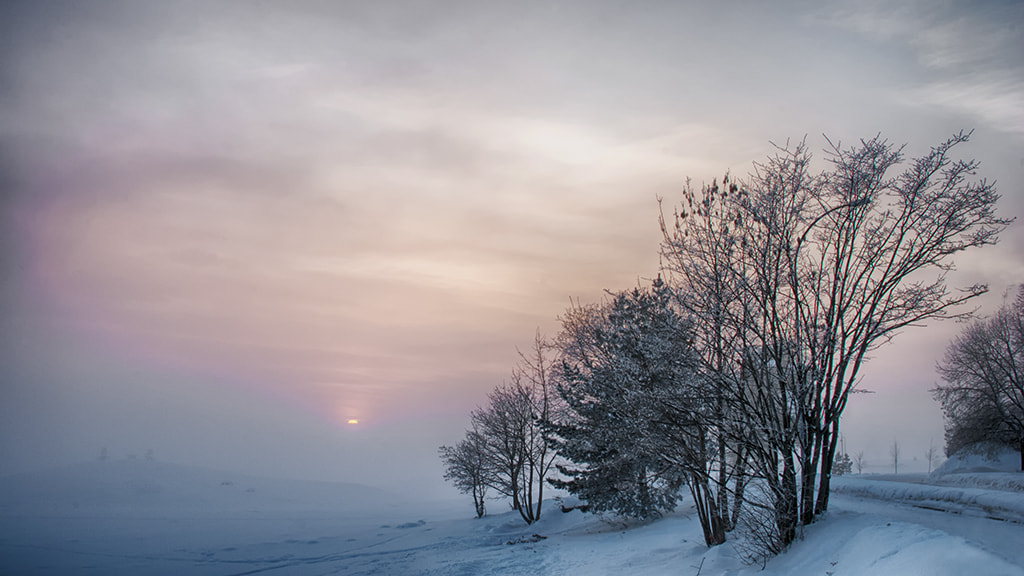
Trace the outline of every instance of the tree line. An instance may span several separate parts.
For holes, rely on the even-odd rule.
[[[961,132],[919,157],[906,161],[903,150],[879,136],[848,147],[829,142],[823,171],[814,172],[805,142],[779,147],[743,181],[728,175],[698,189],[686,182],[680,201],[660,217],[662,269],[653,281],[589,305],[575,302],[561,315],[561,331],[549,341],[538,335],[531,353],[521,356],[509,382],[495,389],[487,406],[474,410],[466,437],[456,446],[440,448],[448,480],[472,495],[481,516],[487,489],[508,497],[528,524],[539,518],[545,481],[580,497],[590,509],[643,518],[673,510],[687,486],[709,546],[724,542],[730,530],[743,529],[750,559],[778,553],[796,539],[799,529],[827,510],[842,415],[869,354],[904,329],[926,321],[968,317],[965,304],[987,291],[986,285],[951,291],[945,280],[955,254],[994,243],[1011,220],[996,216],[997,193],[992,183],[974,177],[979,163],[954,159],[950,152],[970,137]]]

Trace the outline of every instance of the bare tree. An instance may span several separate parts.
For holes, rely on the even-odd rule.
[[[888,174],[903,162],[903,151],[877,136],[849,149],[835,144],[828,152],[829,170],[812,175],[805,143],[783,148],[756,167],[748,182],[730,189],[719,218],[708,220],[690,206],[717,202],[707,191],[694,202],[686,195],[671,227],[664,223],[663,262],[682,292],[695,292],[714,285],[710,276],[724,273],[718,305],[705,309],[700,325],[711,332],[702,342],[722,342],[725,364],[719,373],[730,405],[730,416],[757,431],[743,441],[753,473],[765,482],[774,500],[780,548],[790,544],[798,528],[826,509],[841,417],[868,354],[904,328],[932,319],[959,318],[970,313],[961,306],[988,289],[981,285],[950,293],[944,274],[953,267],[952,256],[966,249],[992,244],[1011,220],[998,218],[993,210],[999,195],[988,181],[971,181],[978,163],[951,159],[951,150],[970,136],[961,132],[914,161],[896,176]],[[725,338],[712,337],[720,324]]]
[[[889,454],[892,459],[892,463],[894,467],[894,474],[898,475],[898,470],[900,458],[900,446],[898,441],[894,440],[889,449]]]
[[[993,440],[1018,447],[1021,457],[1021,470],[1024,470],[1024,286],[1020,287],[1016,301],[1004,305],[989,319],[976,322],[966,328],[948,347],[944,358],[937,369],[945,382],[933,389],[933,396],[941,402],[946,419],[946,433],[947,453],[952,453],[963,447],[985,440]]]
[[[738,415],[733,402],[737,389],[745,383],[741,365],[735,362],[744,325],[735,316],[741,307],[741,289],[743,261],[742,213],[733,200],[739,188],[726,173],[720,187],[716,181],[697,192],[688,180],[683,190],[683,203],[677,212],[671,229],[662,213],[660,223],[665,241],[663,245],[663,266],[675,285],[677,302],[693,323],[692,336],[701,364],[701,373],[709,387],[708,399],[712,399],[710,421],[703,424],[716,458],[708,461],[707,491],[716,500],[706,506],[720,517],[717,521],[726,531],[736,526],[742,506],[747,480],[747,425]]]
[[[526,389],[532,405],[531,425],[526,429],[525,452],[524,496],[527,507],[534,507],[525,519],[530,523],[540,518],[542,509],[545,484],[558,458],[558,451],[552,444],[548,424],[561,419],[565,408],[557,393],[553,370],[553,361],[550,357],[553,347],[543,336],[538,329],[532,346],[527,354],[519,350],[519,361],[513,370],[512,383]]]
[[[866,462],[865,455],[863,451],[858,451],[853,458],[853,462],[858,474],[862,473]]]
[[[924,454],[928,463],[928,474],[930,475],[932,471],[934,465],[938,462],[939,458],[939,452],[937,448],[934,444],[934,440],[930,440],[928,449],[926,450]]]
[[[478,408],[471,413],[472,431],[467,436],[468,446],[458,445],[454,448],[441,447],[441,457],[448,464],[450,456],[458,461],[461,446],[474,457],[482,455],[482,481],[485,486],[510,499],[512,508],[519,512],[525,522],[530,525],[541,517],[544,485],[557,457],[557,451],[550,446],[544,423],[552,419],[557,405],[557,397],[551,377],[551,362],[544,353],[548,347],[538,331],[532,350],[527,354],[520,353],[520,360],[513,369],[510,381],[494,389],[488,396],[488,406]],[[465,476],[457,466],[453,477],[459,479]]]
[[[477,430],[469,430],[464,439],[454,446],[441,446],[439,450],[441,458],[445,466],[444,479],[453,483],[460,492],[472,494],[476,513],[478,518],[484,516],[486,512],[485,500],[488,486],[491,482],[490,471],[488,465],[488,459],[483,438]]]

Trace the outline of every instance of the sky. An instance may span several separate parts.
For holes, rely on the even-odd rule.
[[[687,177],[700,184],[729,172],[742,177],[778,143],[806,138],[812,150],[882,134],[917,156],[961,129],[975,131],[958,153],[982,161],[979,176],[998,182],[1001,216],[1024,216],[1024,4],[1013,2],[632,2],[423,2],[42,0],[4,3],[0,9],[0,199],[2,225],[0,474],[95,459],[104,447],[114,459],[152,452],[157,459],[270,475],[351,481],[434,494],[445,493],[436,448],[460,440],[471,410],[508,376],[519,348],[528,347],[537,330],[552,336],[570,299],[590,302],[659,273],[658,197],[671,206]],[[842,420],[848,450],[882,466],[895,439],[909,461],[942,439],[941,413],[927,391],[937,382],[934,366],[961,324],[909,328],[868,363],[861,387]],[[995,247],[959,256],[952,286],[988,282],[992,292],[976,302],[982,315],[998,307],[1005,291],[1024,280],[1024,223],[1016,222]]]

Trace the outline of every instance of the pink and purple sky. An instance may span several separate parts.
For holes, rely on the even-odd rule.
[[[435,447],[459,440],[470,410],[509,374],[518,346],[528,346],[536,329],[552,334],[570,298],[591,301],[658,273],[658,196],[674,201],[685,178],[707,182],[728,170],[742,176],[778,142],[806,137],[812,149],[882,133],[916,155],[962,128],[976,131],[959,153],[982,161],[981,176],[997,180],[1003,216],[1024,216],[1024,5],[1013,2],[796,2],[558,2],[258,2],[25,0],[0,6],[0,176],[3,235],[0,473],[92,459],[106,446],[113,458],[153,450],[156,458],[256,473],[344,480],[444,492]],[[848,449],[883,467],[893,438],[900,440],[911,469],[932,440],[942,445],[941,413],[927,393],[937,379],[934,366],[958,324],[909,329],[869,364],[862,385],[876,393],[853,398],[844,422]],[[983,314],[997,307],[1005,290],[1024,280],[1024,230],[1018,221],[996,247],[960,256],[951,284],[990,283],[993,292],[977,302]]]

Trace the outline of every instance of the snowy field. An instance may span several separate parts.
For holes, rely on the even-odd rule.
[[[557,502],[549,502],[540,523],[528,527],[501,502],[490,502],[491,516],[474,520],[469,498],[420,504],[365,486],[254,478],[145,460],[87,463],[55,471],[0,478],[0,574],[7,575],[291,575],[328,575],[645,574],[702,575],[747,574],[828,576],[851,575],[1024,575],[1024,493],[1018,472],[1004,463],[993,468],[948,465],[930,478],[863,476],[837,479],[832,509],[826,518],[812,526],[788,552],[761,566],[744,566],[730,543],[710,550],[703,545],[698,522],[685,502],[676,513],[654,522],[635,523],[560,510]],[[984,474],[1002,477],[986,485]]]

